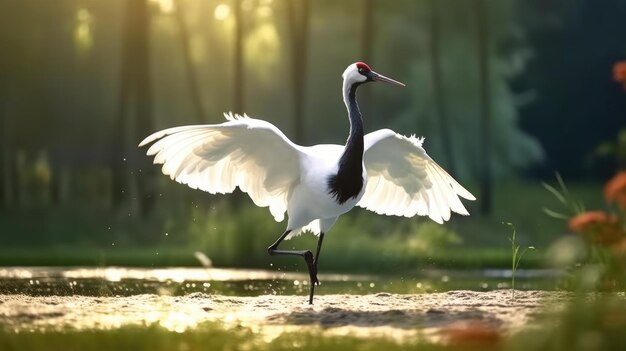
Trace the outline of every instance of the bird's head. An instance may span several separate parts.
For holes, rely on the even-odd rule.
[[[405,84],[384,76],[373,71],[371,69],[366,63],[362,62],[357,62],[348,66],[344,72],[342,76],[344,80],[344,86],[352,86],[355,84],[360,84],[373,81],[379,81],[399,86],[405,86]]]

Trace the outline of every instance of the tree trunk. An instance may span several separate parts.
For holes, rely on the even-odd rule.
[[[0,209],[8,209],[15,205],[19,205],[18,201],[20,194],[17,171],[15,147],[12,144],[11,136],[8,132],[10,125],[10,118],[15,115],[15,107],[14,94],[4,89],[0,98]]]
[[[476,0],[476,6],[478,43],[480,95],[480,107],[482,119],[479,139],[481,143],[480,151],[481,171],[480,181],[481,197],[480,207],[483,214],[490,214],[492,207],[492,181],[491,158],[492,150],[491,127],[492,120],[491,113],[490,65],[490,54],[488,30],[488,9],[485,3],[486,0]]]
[[[152,122],[152,94],[150,74],[150,58],[149,45],[150,15],[147,0],[127,0],[123,34],[123,41],[121,67],[121,80],[117,127],[115,135],[113,155],[110,156],[114,171],[113,198],[115,204],[119,204],[126,193],[131,201],[131,206],[141,215],[147,215],[152,209],[154,202],[154,169],[147,160],[136,147],[137,143],[153,131]],[[132,112],[131,118],[127,118],[128,112]],[[132,122],[126,124],[127,119]],[[125,158],[129,168],[126,167]]]
[[[0,211],[8,208],[9,188],[7,183],[9,170],[8,165],[8,146],[6,141],[7,137],[7,126],[5,112],[2,97],[0,97]],[[4,90],[0,84],[0,91],[4,94]]]
[[[375,9],[374,0],[364,0],[363,6],[363,10],[361,42],[361,60],[367,63],[371,63],[373,50],[373,46],[375,38],[375,34],[374,25],[375,27],[374,15]],[[374,107],[371,91],[371,89],[363,89],[359,93],[361,97],[359,101],[362,111],[370,117],[368,119],[376,126],[376,113],[368,113],[373,105]]]
[[[0,202],[0,210],[8,209],[10,202],[10,189],[11,187],[9,183],[10,176],[9,157],[8,146],[6,142],[5,143],[6,137],[6,124],[4,120],[5,118],[3,111],[0,110],[0,133],[3,135],[0,135]]]
[[[308,39],[310,8],[309,0],[300,0],[296,2],[300,5],[296,7],[295,0],[286,0],[287,18],[291,35],[291,48],[292,52],[291,57],[292,81],[293,100],[294,136],[294,141],[300,143],[304,142],[305,136],[305,123],[306,117],[305,108],[305,93],[308,65]]]
[[[234,45],[234,71],[233,88],[234,112],[243,114],[245,109],[244,102],[244,90],[245,86],[244,75],[244,66],[243,62],[244,52],[243,44],[244,34],[243,21],[242,4],[242,0],[234,0],[233,5],[233,14],[235,22]]]
[[[202,102],[199,86],[197,79],[197,75],[191,55],[189,35],[188,29],[185,20],[185,12],[181,2],[181,0],[174,0],[175,8],[175,15],[176,23],[178,27],[180,36],[180,40],[185,70],[190,96],[191,102],[193,107],[196,123],[204,123],[206,120],[206,114]]]
[[[435,100],[435,104],[437,116],[440,126],[443,148],[447,163],[447,168],[452,176],[456,176],[456,163],[454,157],[450,125],[446,109],[445,94],[443,86],[443,82],[441,65],[440,44],[441,39],[440,30],[440,22],[437,7],[437,0],[430,0],[431,15],[430,42],[430,55],[432,67],[433,91]]]
[[[135,118],[134,139],[131,145],[134,149],[134,156],[139,153],[135,146],[144,138],[153,132],[153,123],[151,74],[150,47],[150,24],[151,20],[150,16],[148,0],[134,0],[136,4],[136,9],[134,19],[136,24],[135,53],[135,95],[134,105],[135,109]],[[138,196],[140,203],[140,214],[145,215],[150,213],[153,207],[155,200],[154,191],[155,169],[144,155],[140,155],[139,159],[133,164],[138,173],[135,178],[137,182]]]

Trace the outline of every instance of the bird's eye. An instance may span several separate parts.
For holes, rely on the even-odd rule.
[[[361,74],[364,74],[364,69],[362,68],[358,68],[358,72]]]

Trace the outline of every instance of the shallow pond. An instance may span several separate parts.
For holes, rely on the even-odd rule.
[[[141,294],[151,294],[177,296],[198,292],[209,294],[236,296],[282,295],[302,295],[308,292],[308,275],[299,273],[263,270],[204,268],[160,268],[156,269],[113,267],[100,268],[86,267],[79,268],[39,267],[0,267],[0,294],[23,294],[35,296],[64,296],[73,295],[96,296],[129,296]],[[504,270],[456,271],[426,270],[415,274],[391,275],[318,274],[322,285],[316,288],[316,294],[355,294],[362,295],[382,292],[404,294],[412,294],[461,290],[486,291],[511,288],[511,271]],[[516,274],[516,288],[524,290],[553,290],[560,272],[544,270],[519,270]]]
[[[216,323],[221,327],[236,331],[242,326],[267,342],[287,332],[317,331],[326,335],[354,335],[368,338],[378,335],[399,340],[412,340],[424,336],[436,340],[445,329],[461,323],[472,325],[479,323],[495,333],[519,329],[541,310],[545,299],[561,301],[565,293],[553,291],[559,273],[551,271],[518,271],[515,298],[510,289],[510,271],[502,270],[467,271],[422,271],[417,274],[395,276],[336,274],[319,274],[321,286],[317,287],[314,306],[308,304],[308,275],[299,273],[263,270],[203,268],[166,268],[152,269],[113,267],[92,268],[8,267],[0,269],[0,329],[14,333],[55,330],[114,330],[126,327],[150,328],[155,325],[172,332],[180,333],[200,328],[207,323]]]

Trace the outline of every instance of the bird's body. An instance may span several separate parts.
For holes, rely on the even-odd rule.
[[[473,200],[473,196],[453,179],[427,155],[422,146],[423,139],[399,135],[386,128],[365,135],[361,114],[356,103],[356,88],[368,81],[378,80],[400,85],[402,84],[373,72],[363,62],[348,66],[344,74],[343,95],[350,122],[350,132],[346,145],[325,144],[306,147],[294,144],[276,127],[267,121],[225,113],[227,121],[221,124],[177,127],[157,132],[142,141],[141,146],[154,142],[147,153],[155,156],[154,162],[163,164],[162,172],[178,182],[212,193],[230,193],[237,187],[249,194],[256,205],[268,208],[277,221],[282,221],[286,211],[288,216],[287,230],[268,250],[271,255],[282,254],[301,256],[305,258],[311,277],[310,303],[312,303],[314,285],[317,281],[317,263],[324,234],[329,231],[339,217],[357,205],[381,214],[411,217],[417,215],[425,215],[440,223],[450,218],[451,211],[468,215],[458,196]],[[294,251],[278,250],[278,243],[307,230],[319,235],[318,246],[314,259],[310,251]]]
[[[304,226],[315,234],[322,232],[328,232],[339,216],[351,210],[363,196],[365,187],[361,187],[356,195],[341,203],[332,195],[328,181],[338,173],[339,168],[338,163],[344,150],[343,146],[337,145],[324,144],[303,148],[304,157],[302,158],[300,183],[295,188],[287,209],[288,221],[287,228],[292,230],[290,237],[299,234]],[[367,176],[363,166],[360,173],[360,178],[366,181]],[[323,188],[327,191],[319,191]]]

